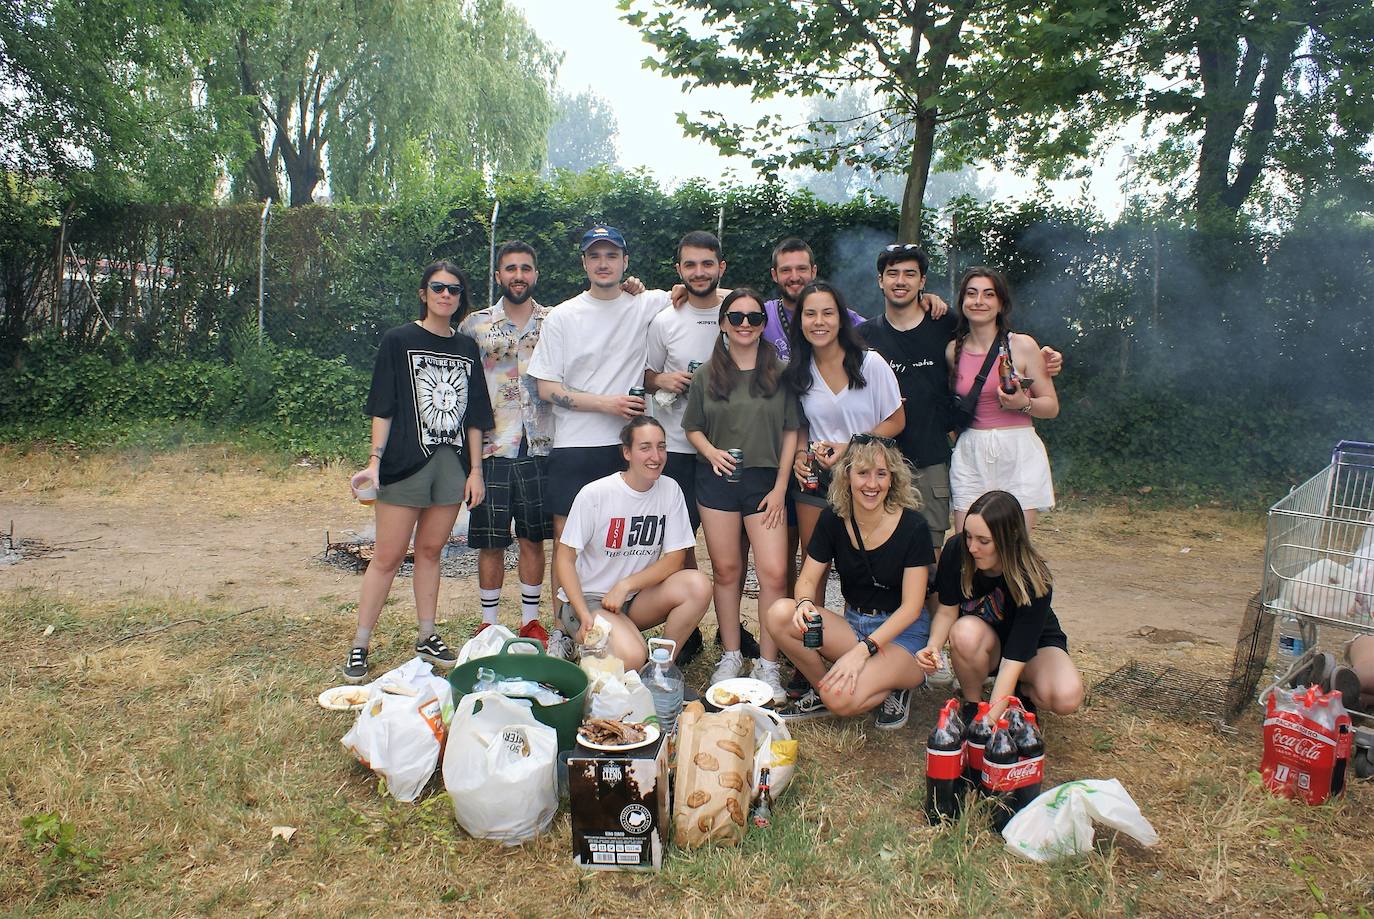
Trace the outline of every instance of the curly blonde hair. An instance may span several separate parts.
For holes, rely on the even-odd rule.
[[[897,513],[902,509],[920,510],[922,504],[920,496],[915,488],[912,467],[897,448],[875,440],[867,444],[851,443],[842,458],[832,469],[832,477],[827,497],[828,503],[838,516],[847,521],[853,518],[853,502],[849,479],[850,471],[855,468],[864,469],[876,467],[878,459],[882,459],[890,474],[890,486],[884,501],[884,511]]]

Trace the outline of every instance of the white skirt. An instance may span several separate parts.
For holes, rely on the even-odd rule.
[[[988,491],[1003,490],[1015,496],[1024,509],[1050,510],[1055,504],[1050,466],[1044,445],[1031,426],[995,429],[967,429],[959,435],[951,459],[949,475],[953,510],[965,512],[973,502]]]

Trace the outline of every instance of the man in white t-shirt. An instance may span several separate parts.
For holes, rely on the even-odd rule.
[[[545,320],[527,372],[538,381],[539,397],[554,404],[555,435],[548,461],[548,487],[544,506],[553,517],[555,540],[560,535],[574,498],[583,485],[624,468],[618,433],[626,421],[646,412],[645,399],[629,395],[631,389],[643,389],[647,327],[656,313],[671,302],[666,291],[647,291],[631,296],[620,288],[629,261],[623,236],[616,228],[598,224],[585,233],[581,242],[582,258],[590,289],[556,307]]]
[[[710,580],[699,571],[683,568],[687,549],[695,544],[681,490],[671,478],[661,475],[667,458],[666,436],[661,422],[642,414],[623,427],[619,443],[627,468],[598,479],[581,488],[572,504],[556,548],[554,565],[561,585],[559,623],[581,644],[598,614],[611,621],[610,650],[629,669],[644,666],[648,650],[640,631],[663,624],[665,637],[675,642],[679,654],[706,612],[712,593]]]

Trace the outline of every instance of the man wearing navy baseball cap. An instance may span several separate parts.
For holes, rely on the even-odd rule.
[[[589,283],[588,290],[554,308],[546,319],[528,371],[538,382],[539,396],[554,405],[555,433],[548,464],[549,486],[544,508],[553,515],[555,542],[561,534],[574,498],[585,484],[624,469],[619,433],[628,420],[646,412],[643,390],[648,326],[653,317],[671,302],[667,291],[645,291],[632,296],[621,289],[629,261],[623,234],[612,226],[597,224],[588,229],[581,238],[582,261]]]

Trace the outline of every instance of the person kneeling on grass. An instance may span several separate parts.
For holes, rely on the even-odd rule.
[[[935,579],[939,603],[925,648],[916,655],[921,667],[932,670],[948,637],[953,667],[964,697],[963,715],[973,717],[986,677],[996,672],[989,718],[994,722],[1006,709],[1010,695],[1018,695],[1031,706],[1062,715],[1072,713],[1081,705],[1084,694],[1081,678],[1067,651],[1067,640],[1051,607],[1052,579],[1048,566],[1030,541],[1022,506],[1011,493],[995,490],[983,494],[971,504],[960,531],[950,538],[942,551]]]
[[[814,688],[782,710],[781,717],[791,720],[830,715],[858,715],[881,705],[876,727],[897,730],[907,722],[911,692],[926,677],[914,657],[926,645],[931,619],[923,609],[928,577],[927,566],[935,562],[928,527],[919,513],[919,498],[913,487],[912,471],[891,439],[861,432],[853,436],[835,468],[829,492],[829,506],[821,511],[797,583],[797,601],[786,597],[769,606],[765,627]],[[843,616],[816,605],[814,599],[823,588],[822,574],[832,561],[839,576],[845,607]],[[819,650],[805,647],[806,618],[817,612],[823,619],[823,644]]]
[[[647,646],[640,632],[663,623],[665,637],[676,642],[679,651],[703,617],[711,599],[711,581],[698,570],[683,568],[688,548],[696,545],[684,498],[676,481],[661,474],[668,458],[664,426],[651,416],[639,415],[622,428],[620,438],[627,469],[590,482],[575,497],[555,551],[555,570],[561,585],[559,618],[563,628],[580,646],[598,614],[612,623],[609,651],[629,669],[641,668],[647,660]]]

